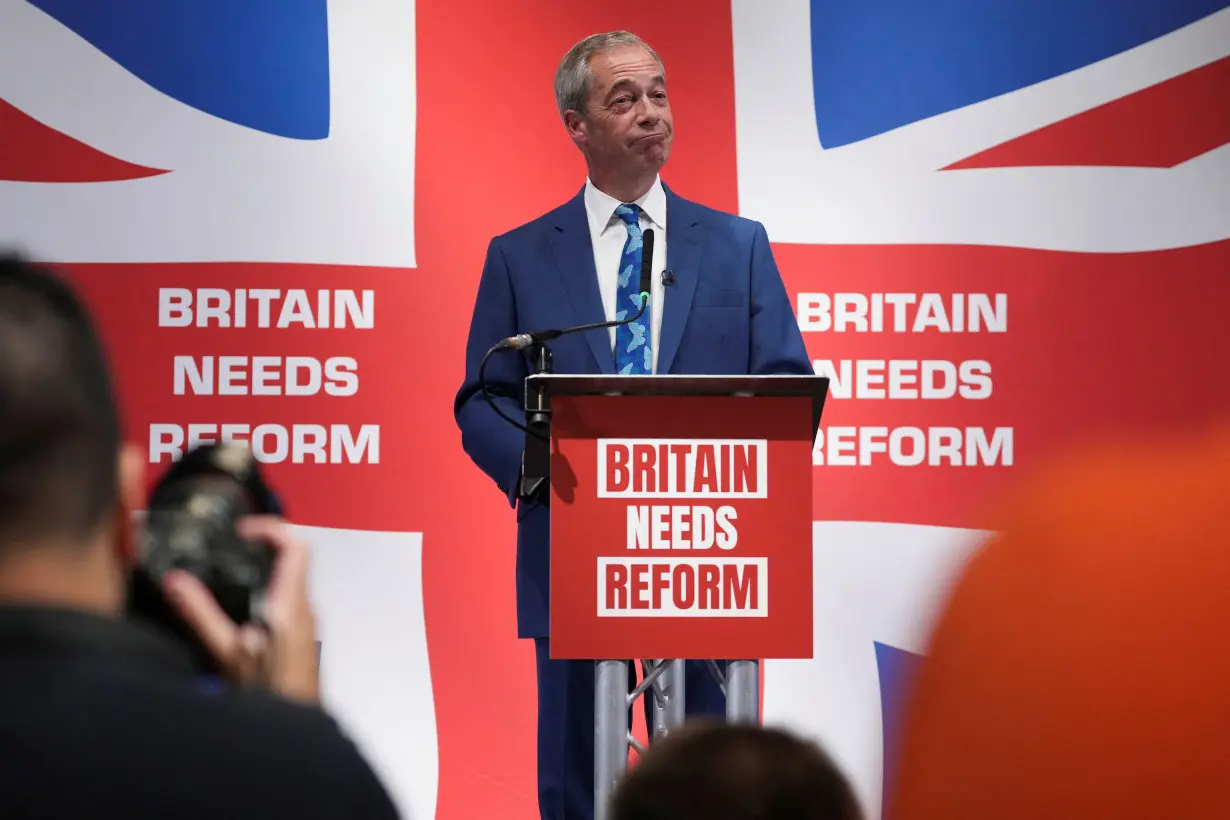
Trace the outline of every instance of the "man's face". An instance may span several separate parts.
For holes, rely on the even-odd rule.
[[[609,173],[636,175],[646,171],[658,172],[668,158],[673,137],[673,121],[661,66],[645,48],[628,45],[594,55],[590,62],[592,81],[584,115],[570,113],[566,120],[574,141],[585,151],[592,167]]]

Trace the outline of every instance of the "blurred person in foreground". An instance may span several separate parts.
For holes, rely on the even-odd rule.
[[[936,628],[908,708],[896,793],[887,816],[895,820],[1032,820],[1047,818],[1136,820],[1230,818],[1226,765],[1230,755],[1230,602],[1230,526],[1230,424],[1212,431],[1178,433],[1159,439],[1096,446],[1032,482],[1009,509],[1000,532],[969,564]]]
[[[136,556],[128,532],[129,511],[142,507],[142,457],[122,443],[109,368],[90,317],[70,287],[49,272],[11,257],[0,259],[0,817],[228,818],[396,818],[397,813],[373,771],[318,703],[314,616],[306,593],[307,550],[278,519],[252,518],[241,521],[244,536],[265,539],[277,553],[267,606],[268,634],[235,627],[195,577],[168,574],[165,593],[235,685],[217,691],[196,675],[186,644],[123,617],[128,571]]]
[[[621,781],[612,802],[611,820],[862,820],[861,810],[846,778],[818,746],[782,730],[742,725],[726,725],[699,718],[651,745],[645,756]]]

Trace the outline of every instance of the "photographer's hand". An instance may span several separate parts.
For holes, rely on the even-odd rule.
[[[319,691],[315,617],[308,595],[308,551],[306,545],[294,537],[286,522],[271,516],[252,516],[239,521],[238,530],[243,537],[261,540],[270,545],[276,555],[264,608],[264,628],[255,624],[236,625],[223,611],[204,584],[186,572],[172,571],[165,576],[164,589],[172,605],[193,629],[230,679],[242,685],[266,685],[283,697],[315,705],[319,702]]]

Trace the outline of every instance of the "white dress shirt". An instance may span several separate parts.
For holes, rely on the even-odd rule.
[[[584,196],[599,288],[607,321],[615,321],[619,266],[628,234],[626,224],[614,212],[622,203],[599,190],[587,178]],[[652,228],[655,235],[652,261],[649,312],[653,373],[657,373],[660,333],[664,303],[664,290],[662,274],[666,266],[666,234],[667,204],[660,176],[647,193],[633,203],[642,208],[639,221],[642,231]],[[609,328],[609,335],[613,354],[617,328]]]

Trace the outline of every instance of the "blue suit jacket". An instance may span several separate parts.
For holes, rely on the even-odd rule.
[[[453,408],[465,451],[505,494],[518,517],[517,588],[518,632],[522,638],[549,637],[549,511],[545,504],[518,502],[517,496],[525,434],[496,415],[477,390],[478,371],[484,353],[500,339],[527,331],[605,321],[582,191],[566,204],[531,222],[491,240],[477,294],[466,351],[466,374]],[[664,186],[667,200],[667,269],[675,272],[676,284],[666,292],[660,336],[658,374],[814,374],[791,304],[772,254],[766,231],[760,223],[711,209],[679,197]],[[614,358],[606,328],[563,337],[550,343],[556,373],[614,373]],[[521,386],[529,371],[522,355],[500,352],[488,362],[486,379],[513,387],[498,403],[513,418],[524,420]]]

